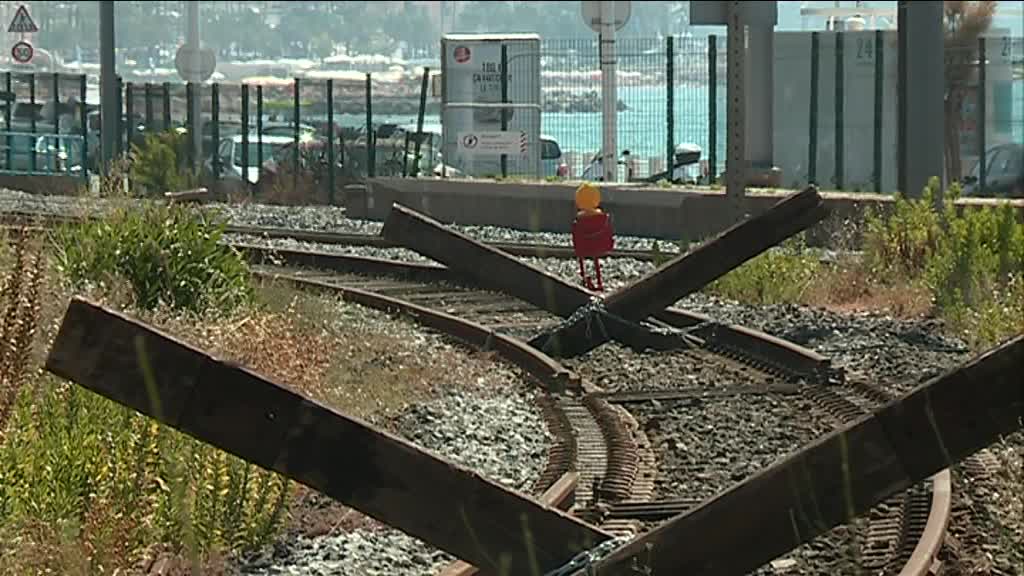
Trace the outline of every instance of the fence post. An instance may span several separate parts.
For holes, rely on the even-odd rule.
[[[666,110],[666,168],[668,176],[667,180],[671,182],[673,178],[675,140],[674,129],[675,120],[674,115],[674,106],[675,102],[674,97],[675,76],[674,67],[674,37],[670,35],[666,37],[666,68],[665,73],[667,93]]]
[[[125,131],[125,143],[124,152],[129,153],[131,149],[131,144],[133,140],[135,125],[133,117],[134,113],[134,84],[130,82],[125,84],[125,102],[124,106],[125,114],[125,120],[127,123],[127,128]]]
[[[52,86],[53,92],[52,97],[52,101],[54,105],[52,117],[54,126],[54,133],[60,135],[60,117],[59,110],[60,100],[59,96],[60,82],[60,74],[55,72],[52,76],[53,83]]]
[[[12,73],[8,71],[5,74],[5,90],[14,97],[9,105],[5,106],[4,112],[5,120],[5,125],[7,129],[5,152],[5,168],[10,170],[12,162],[12,137],[10,133],[12,126],[12,112],[13,104],[16,100],[16,96],[13,94]],[[84,99],[83,104],[84,107]]]
[[[883,88],[884,78],[884,36],[882,30],[876,30],[874,36],[874,54],[875,60],[874,81],[874,185],[876,193],[882,193],[883,171],[882,138],[884,105],[884,92]]]
[[[36,102],[36,79],[34,73],[29,73],[29,91],[31,108],[34,109]],[[31,148],[31,172],[37,172],[37,151],[36,146],[32,145]],[[33,135],[37,132],[37,122],[35,114],[30,115],[30,130]]]
[[[172,125],[170,91],[170,85],[167,81],[162,84],[162,104],[163,126],[164,130],[170,130]]]
[[[300,115],[300,79],[295,76],[293,84],[293,165],[292,169],[293,189],[297,188],[298,184],[299,163],[300,159],[299,147],[300,133],[299,127]]]
[[[367,133],[366,137],[367,155],[367,177],[371,178],[375,177],[375,141],[372,123],[372,81],[371,74],[367,72],[365,82],[366,120],[366,129]]]
[[[507,67],[508,60],[507,55],[507,44],[503,42],[501,46],[500,60],[501,80],[501,100],[502,104],[508,104],[508,84],[507,80],[508,76]],[[501,131],[506,132],[508,128],[508,110],[503,106],[501,110]],[[507,155],[502,153],[500,160],[502,177],[506,179],[508,175],[507,164]]]
[[[89,145],[88,138],[89,134],[88,123],[88,115],[86,103],[88,87],[87,82],[87,75],[83,74],[79,76],[80,110],[81,134],[83,139],[82,148],[82,157],[81,161],[83,178],[88,182],[89,167],[88,160],[88,149]]]
[[[144,84],[145,105],[144,103],[145,123],[145,127],[147,132],[153,129],[155,122],[153,105],[152,101],[153,95],[152,84],[148,82]]]
[[[978,134],[979,189],[982,196],[986,194],[987,176],[986,151],[987,127],[987,62],[986,37],[980,37],[978,47],[979,52],[978,61],[979,68],[978,73],[978,88],[976,94],[976,102]]]
[[[195,133],[197,122],[194,112],[194,105],[195,95],[194,84],[191,82],[186,82],[186,121],[189,143],[187,148],[189,151],[189,159],[193,169],[195,169],[199,156],[198,152],[195,148]]]
[[[263,94],[262,85],[257,85],[256,90],[256,125],[257,145],[257,158],[259,178],[262,179],[263,173],[263,164],[264,162],[262,141],[263,131]]]
[[[708,38],[708,64],[709,78],[708,82],[709,88],[708,92],[709,126],[709,157],[708,161],[709,183],[715,183],[717,179],[717,85],[718,81],[717,76],[717,36],[711,34]]]
[[[817,31],[811,33],[811,59],[810,82],[810,110],[808,144],[808,184],[817,184],[817,170],[818,119],[819,94],[820,48],[820,35]]]
[[[114,154],[112,156],[121,156],[124,152],[124,120],[122,116],[122,110],[124,110],[125,101],[124,94],[125,85],[122,77],[118,76],[116,79],[117,84],[116,99],[116,109],[117,113],[113,124],[116,126],[116,134],[114,140],[116,143]]]
[[[430,67],[425,67],[423,73],[417,121],[417,131],[414,146],[414,165],[412,171],[412,177],[418,177],[421,161],[421,150],[423,135],[423,127],[430,71]]]
[[[250,190],[253,185],[249,180],[250,157],[249,150],[249,86],[243,83],[240,88],[241,92],[241,147],[242,177],[243,189]]]
[[[335,205],[335,165],[336,163],[334,145],[335,138],[334,116],[333,79],[329,78],[326,81],[327,116],[328,132],[327,152],[328,160],[328,201],[329,205]]]
[[[54,151],[60,150],[61,146],[60,129],[60,120],[59,107],[60,101],[59,97],[60,79],[59,73],[54,72],[52,75],[52,89],[51,100],[53,104],[53,109],[52,118],[54,127],[53,131],[54,135]],[[51,157],[53,173],[57,171],[57,157],[56,154]],[[70,172],[70,165],[65,165],[65,171]],[[70,162],[71,158],[69,154],[66,160]]]
[[[211,122],[212,126],[211,135],[211,158],[213,177],[216,182],[220,180],[221,167],[219,151],[220,141],[219,108],[219,83],[213,83],[211,87]]]
[[[845,109],[844,94],[844,34],[836,31],[835,48],[835,179],[836,190],[842,190],[844,183],[844,114]]]

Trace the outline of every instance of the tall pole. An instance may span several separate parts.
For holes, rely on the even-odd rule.
[[[617,182],[617,144],[616,140],[617,132],[617,94],[615,44],[615,0],[601,0],[601,22],[600,43],[602,82],[603,134],[603,146],[602,163],[605,182]]]
[[[118,120],[120,113],[118,102],[118,86],[116,74],[114,16],[114,0],[103,0],[99,3],[100,37],[101,93],[101,150],[104,172],[115,155],[115,142],[117,138]]]
[[[727,112],[728,131],[727,132],[726,193],[735,216],[740,217],[747,183],[746,126],[746,37],[742,6],[740,1],[732,1],[727,4],[728,27],[727,90],[728,97]]]
[[[185,80],[194,83],[192,105],[192,116],[194,120],[194,128],[191,133],[194,164],[193,169],[199,170],[202,160],[202,144],[201,97],[202,91],[198,76],[201,64],[200,55],[201,46],[199,16],[200,9],[198,0],[186,1],[188,23],[186,39],[186,44],[192,47],[190,67],[194,76]],[[214,143],[215,150],[218,143]]]
[[[944,167],[944,115],[943,2],[935,0],[909,2],[906,5],[905,31],[906,53],[905,69],[901,77],[901,90],[906,90],[906,102],[914,104],[906,106],[905,130],[906,192],[910,197],[919,197],[931,177],[939,177],[941,187],[945,180]],[[941,203],[941,193],[935,199]]]

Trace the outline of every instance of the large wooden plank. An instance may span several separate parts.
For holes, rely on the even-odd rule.
[[[842,430],[829,435],[679,517],[628,543],[599,563],[597,574],[604,576],[630,576],[632,560],[644,561],[649,557],[652,574],[686,574],[690,576],[742,576],[870,508],[890,496],[949,467],[1022,425],[1024,406],[1024,335],[1019,337],[945,375],[938,377]]]
[[[564,509],[571,505],[579,477],[578,472],[571,471],[566,473],[547,489],[541,496],[541,501],[549,505]],[[437,576],[474,576],[480,573],[478,568],[463,561],[456,561],[443,569]]]
[[[680,299],[698,290],[775,245],[822,220],[827,212],[816,189],[812,186],[783,200],[762,214],[738,223],[697,248],[679,256],[637,281],[610,294],[604,301],[604,307],[612,318],[616,317],[635,322],[662,311]],[[531,344],[557,356],[573,356],[585,353],[607,340],[601,332],[589,329],[587,325],[593,319],[585,318],[537,336]]]
[[[46,363],[47,370],[201,440],[265,468],[279,472],[489,572],[525,574],[538,567],[548,571],[571,559],[576,553],[608,538],[603,532],[560,511],[515,492],[352,417],[331,410],[250,371],[215,358],[135,320],[78,298],[69,306]]]
[[[450,269],[477,282],[483,287],[507,293],[564,318],[568,318],[581,307],[590,302],[593,295],[541,269],[521,261],[493,247],[484,244],[456,231],[448,229],[435,220],[396,203],[389,214],[381,231],[383,237],[446,265]],[[636,324],[609,319],[602,324],[607,337],[637,349],[651,348],[664,349],[679,347],[679,339],[652,332]]]

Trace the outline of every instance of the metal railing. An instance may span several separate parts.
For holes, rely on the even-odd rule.
[[[430,71],[402,76],[340,73],[328,80],[315,75],[251,85],[235,84],[197,85],[121,82],[121,117],[118,123],[117,154],[124,154],[154,132],[200,130],[202,147],[195,161],[211,180],[234,178],[224,167],[256,166],[259,178],[288,164],[314,173],[331,195],[347,181],[376,176],[407,176],[431,173],[444,162],[440,152],[440,101],[428,92]],[[897,189],[897,149],[896,44],[894,31],[777,33],[775,65],[774,157],[788,188],[814,182],[825,188],[887,192]],[[726,38],[712,36],[621,40],[617,47],[619,86],[618,153],[629,149],[632,177],[642,179],[667,170],[680,144],[697,145],[703,163],[696,179],[710,183],[724,169],[726,117],[725,72]],[[968,69],[949,115],[960,150],[959,174],[988,186],[997,159],[977,165],[976,159],[1003,144],[1024,141],[1024,41],[1020,38],[990,38],[947,52],[947,58]],[[595,39],[547,40],[541,42],[541,132],[552,139],[570,177],[583,175],[601,149],[601,118],[598,43]],[[78,134],[81,139],[81,165],[91,172],[99,155],[99,111],[85,77],[7,72],[0,77],[7,100],[1,128],[15,134]],[[219,153],[223,142],[237,136],[243,152],[238,162]],[[276,157],[277,147],[262,140],[271,136],[288,136],[288,158]],[[200,118],[191,117],[189,101],[199,98]]]

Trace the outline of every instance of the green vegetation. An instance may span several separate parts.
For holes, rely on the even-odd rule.
[[[197,187],[199,182],[199,175],[194,173],[188,165],[188,146],[187,135],[174,131],[167,131],[162,133],[147,134],[142,145],[133,144],[128,171],[129,180],[132,192],[136,195],[161,195],[165,192],[186,190]]]
[[[63,382],[39,370],[40,359],[69,295],[68,287],[77,287],[108,302],[122,299],[159,317],[182,309],[205,324],[247,302],[252,291],[246,267],[237,253],[218,243],[221,228],[185,208],[154,205],[132,211],[125,210],[108,219],[61,229],[51,243],[22,229],[0,245],[3,268],[0,297],[0,533],[0,574],[117,574],[150,554],[153,544],[166,544],[173,554],[192,557],[194,566],[205,566],[218,552],[244,552],[261,546],[276,534],[292,491],[288,481],[163,426],[81,388]],[[130,285],[130,294],[118,294],[117,287]]]
[[[711,292],[726,298],[760,304],[771,304],[802,301],[820,271],[821,265],[815,255],[807,250],[802,240],[794,237],[781,245],[754,258],[735,271],[717,280],[708,287]]]
[[[174,309],[202,313],[212,310],[227,311],[248,301],[252,294],[246,262],[234,249],[222,243],[223,223],[210,220],[211,216],[186,206],[148,203],[141,207],[119,209],[108,218],[69,225],[59,230],[55,236],[57,266],[76,288],[95,286],[111,288],[124,281],[130,287],[134,306],[152,311],[162,304]]]
[[[1024,330],[1024,227],[1011,206],[956,208],[953,201],[959,197],[959,187],[955,184],[945,193],[944,209],[936,208],[935,196],[939,191],[938,180],[934,178],[919,200],[898,196],[890,215],[869,214],[866,219],[862,258],[825,264],[795,239],[759,256],[712,284],[707,290],[724,297],[752,303],[798,303],[841,308],[887,308],[898,314],[934,314],[944,319],[951,330],[977,348],[987,347]]]
[[[25,229],[0,238],[0,576],[31,574],[111,575],[149,573],[145,567],[161,561],[175,574],[221,573],[231,559],[265,546],[286,529],[301,530],[291,515],[302,515],[303,490],[281,476],[245,462],[41,370],[41,364],[72,294],[81,294],[134,315],[221,358],[244,365],[321,402],[366,419],[385,416],[431,393],[432,385],[443,378],[455,361],[448,354],[422,355],[400,323],[366,323],[354,305],[297,291],[282,282],[255,280],[237,253],[220,243],[222,225],[189,208],[153,203],[124,207],[105,219],[64,227],[51,236]],[[386,350],[400,361],[381,364],[378,350]],[[120,181],[111,175],[102,186],[116,189]],[[478,369],[481,375],[492,367],[481,357]]]

